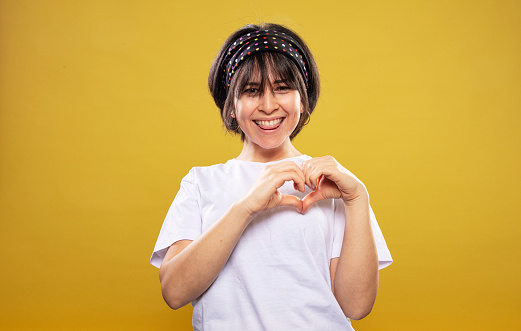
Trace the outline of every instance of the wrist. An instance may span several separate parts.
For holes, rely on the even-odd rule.
[[[369,204],[369,195],[367,190],[364,184],[360,182],[360,183],[359,187],[346,197],[343,197],[343,200],[346,207],[349,207],[357,205],[364,205]]]
[[[249,224],[254,217],[256,213],[255,211],[248,207],[249,206],[245,203],[247,202],[242,198],[233,203],[231,208],[234,210],[238,217],[245,220],[246,224]]]

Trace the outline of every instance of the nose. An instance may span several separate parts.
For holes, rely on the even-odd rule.
[[[260,98],[260,102],[259,109],[268,114],[269,114],[278,109],[278,103],[277,98],[273,91],[272,91],[268,86]]]

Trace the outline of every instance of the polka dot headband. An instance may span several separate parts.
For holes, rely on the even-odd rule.
[[[310,72],[307,57],[299,43],[285,33],[269,30],[259,30],[242,36],[238,39],[229,47],[228,52],[221,63],[221,67],[223,71],[223,82],[227,95],[233,75],[244,60],[254,54],[262,52],[276,52],[284,55],[291,59],[297,66],[306,84],[306,87],[309,88]]]

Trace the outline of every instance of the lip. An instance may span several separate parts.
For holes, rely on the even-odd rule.
[[[253,121],[269,121],[274,120],[283,119],[286,117],[284,116],[277,116],[275,117],[264,117],[254,118]]]
[[[257,128],[264,132],[273,132],[280,128],[283,123],[285,119],[285,117],[272,117],[268,118],[258,118],[253,120]]]

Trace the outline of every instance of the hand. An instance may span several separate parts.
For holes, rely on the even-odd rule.
[[[301,165],[304,175],[306,185],[315,190],[302,199],[302,208],[301,212],[305,213],[312,204],[318,201],[326,199],[342,199],[347,207],[361,197],[367,197],[367,191],[364,184],[349,171],[339,163],[331,156],[324,156],[305,161]]]
[[[287,161],[266,166],[264,170],[248,192],[242,199],[242,203],[247,209],[248,213],[252,214],[262,210],[267,210],[278,206],[289,205],[296,207],[300,213],[302,209],[302,202],[300,198],[292,195],[284,195],[280,193],[279,188],[287,181],[293,181],[295,190],[305,192],[305,185],[304,174],[301,168],[295,162]]]

